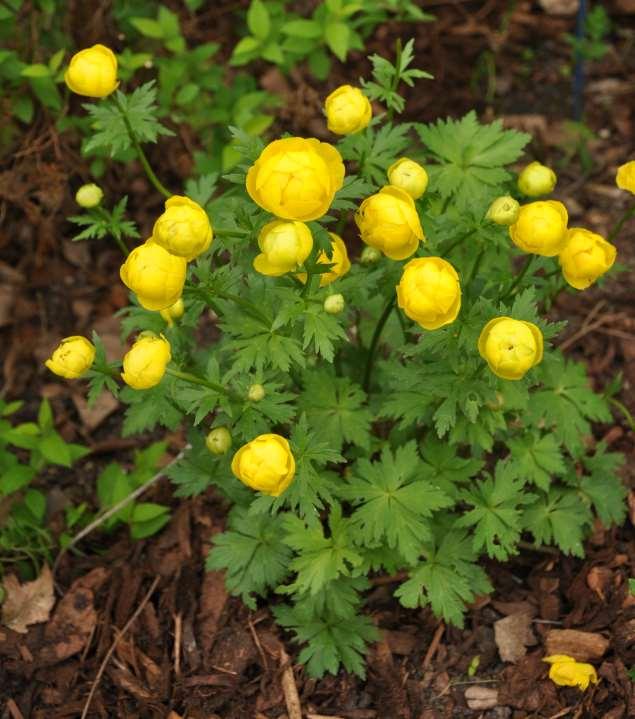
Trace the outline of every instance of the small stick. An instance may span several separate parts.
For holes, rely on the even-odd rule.
[[[102,676],[109,661],[119,642],[129,629],[141,613],[144,607],[150,599],[160,581],[160,577],[156,576],[150,588],[133,614],[116,637],[110,647],[100,666],[92,685],[81,715],[80,719],[86,719],[95,692],[100,682]]]
[[[309,713],[308,715],[307,713],[307,719],[342,719],[344,718],[339,716],[333,715],[326,715]]]
[[[566,707],[562,710],[555,714],[549,717],[548,719],[558,719],[562,717],[571,712],[574,708],[573,706],[569,706],[571,707]]]
[[[433,658],[436,653],[445,630],[445,625],[442,621],[438,626],[433,636],[433,638],[424,658],[422,666],[425,669],[429,668]]]
[[[266,656],[259,638],[254,625],[251,620],[251,617],[248,617],[248,626],[252,636],[254,642],[258,650],[262,660],[263,664],[263,669],[268,672],[268,664]]]
[[[282,647],[279,652],[280,664],[284,667],[281,678],[281,682],[289,719],[302,719],[302,710],[292,665],[289,657]]]
[[[175,627],[174,632],[174,653],[173,657],[174,661],[174,672],[177,677],[181,674],[180,660],[182,635],[182,617],[181,613],[177,613],[174,617],[174,623]]]

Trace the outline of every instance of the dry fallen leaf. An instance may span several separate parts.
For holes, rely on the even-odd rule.
[[[35,581],[20,584],[15,575],[9,575],[4,578],[3,585],[5,592],[5,599],[2,605],[2,623],[9,628],[18,633],[26,633],[29,625],[47,621],[54,603],[53,580],[50,569],[45,565],[41,574]]]
[[[477,686],[472,686],[465,690],[465,697],[468,707],[474,711],[481,711],[491,709],[498,706],[498,690],[496,689]]]
[[[508,662],[515,662],[525,656],[527,646],[531,646],[536,644],[536,639],[531,629],[531,618],[529,613],[519,611],[495,622],[494,626],[495,634],[495,641],[497,646],[502,660]]]
[[[579,4],[580,0],[539,0],[540,4],[547,14],[554,15],[572,15],[576,14],[579,8]]]

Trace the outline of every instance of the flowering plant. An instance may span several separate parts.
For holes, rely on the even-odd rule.
[[[479,558],[508,559],[526,542],[552,544],[578,557],[596,516],[606,525],[623,520],[625,491],[616,472],[622,457],[591,441],[591,422],[610,421],[609,396],[592,392],[583,367],[565,358],[553,343],[564,325],[547,320],[551,298],[568,284],[577,291],[598,280],[614,264],[614,245],[586,229],[569,228],[566,207],[556,199],[523,200],[511,165],[520,158],[530,136],[494,124],[480,124],[473,112],[459,120],[406,124],[393,119],[404,108],[399,86],[425,74],[409,68],[413,58],[411,42],[399,47],[395,64],[373,56],[374,80],[330,94],[325,106],[326,122],[337,133],[330,142],[285,136],[268,144],[235,130],[235,146],[243,158],[220,186],[204,177],[191,180],[173,196],[152,172],[139,144],[162,134],[147,87],[134,91],[145,97],[144,113],[130,112],[135,100],[118,90],[91,113],[102,118],[93,144],[135,146],[152,183],[168,200],[149,237],[127,256],[120,273],[133,296],[122,323],[124,336],[138,335],[122,363],[107,363],[97,335],[93,350],[71,337],[48,366],[87,371],[93,399],[106,387],[128,404],[124,433],[187,424],[190,449],[168,470],[178,496],[188,497],[213,486],[233,503],[224,532],[215,537],[207,568],[226,570],[227,588],[251,606],[274,591],[283,597],[272,608],[277,620],[306,645],[300,656],[314,676],[343,667],[362,675],[364,647],[378,635],[362,604],[373,573],[395,574],[395,595],[405,607],[429,607],[448,622],[462,624],[467,605],[492,588]],[[555,174],[532,163],[520,183],[531,197],[554,188]],[[370,118],[368,100],[381,100],[387,107]],[[73,76],[74,87],[89,87],[88,78]]]

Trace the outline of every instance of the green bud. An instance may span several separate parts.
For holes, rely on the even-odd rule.
[[[492,202],[486,214],[486,219],[500,225],[508,226],[514,224],[518,217],[520,205],[515,199],[510,196],[501,196]]]
[[[260,384],[254,384],[249,387],[248,394],[248,399],[253,402],[257,402],[262,400],[265,395],[265,391],[264,387]]]
[[[342,294],[334,294],[327,297],[324,302],[323,306],[325,311],[330,314],[337,314],[343,311],[345,306],[345,300]]]
[[[382,253],[374,247],[366,246],[362,252],[360,260],[362,264],[370,265],[376,263],[381,259]]]
[[[207,449],[214,455],[221,455],[226,453],[230,448],[232,444],[232,437],[229,431],[226,427],[218,427],[209,432],[205,440]]]
[[[82,207],[88,209],[93,208],[99,205],[103,198],[103,191],[99,186],[93,183],[83,185],[79,188],[75,196],[77,204]]]

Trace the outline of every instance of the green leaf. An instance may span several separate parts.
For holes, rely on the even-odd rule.
[[[170,519],[170,508],[165,506],[151,503],[138,503],[133,506],[129,519],[130,527],[130,534],[132,539],[142,539],[156,534]]]
[[[347,335],[336,317],[325,312],[322,306],[311,306],[304,312],[302,317],[304,322],[303,339],[302,349],[305,350],[313,345],[314,351],[321,356],[328,362],[333,362],[335,351],[334,342],[338,340],[347,340]]]
[[[42,436],[38,444],[38,449],[49,462],[67,467],[72,466],[72,456],[70,447],[57,432],[51,431]]]
[[[591,502],[600,519],[605,526],[621,525],[627,513],[627,490],[618,472],[626,460],[623,454],[615,452],[607,452],[605,443],[601,442],[597,445],[594,455],[583,457],[582,461],[586,470],[590,474],[582,476],[579,480],[579,488],[587,500]]]
[[[51,72],[50,68],[46,65],[40,64],[33,64],[25,67],[21,72],[22,77],[36,78],[51,77]]]
[[[592,518],[589,510],[574,491],[554,488],[526,508],[523,518],[523,524],[533,535],[536,542],[540,544],[550,544],[554,543],[565,553],[580,557],[584,556],[583,540],[585,531],[591,524]]]
[[[511,454],[513,470],[524,480],[529,480],[544,491],[548,491],[553,477],[563,475],[566,469],[560,448],[555,438],[551,434],[538,437],[530,432],[521,437],[509,440],[508,444]]]
[[[260,0],[252,0],[247,13],[247,24],[250,31],[254,36],[260,39],[266,38],[269,34],[271,26],[270,15],[264,3]]]
[[[349,46],[349,35],[350,33],[348,25],[342,22],[331,22],[326,25],[325,32],[325,39],[328,46],[340,61],[345,61]]]
[[[319,23],[312,20],[299,19],[286,22],[280,27],[281,32],[292,37],[297,37],[307,39],[319,39],[322,35],[322,28]]]
[[[136,28],[144,37],[148,37],[154,39],[162,39],[164,36],[164,30],[161,24],[156,20],[148,18],[137,17],[133,17],[128,19],[132,26]]]

